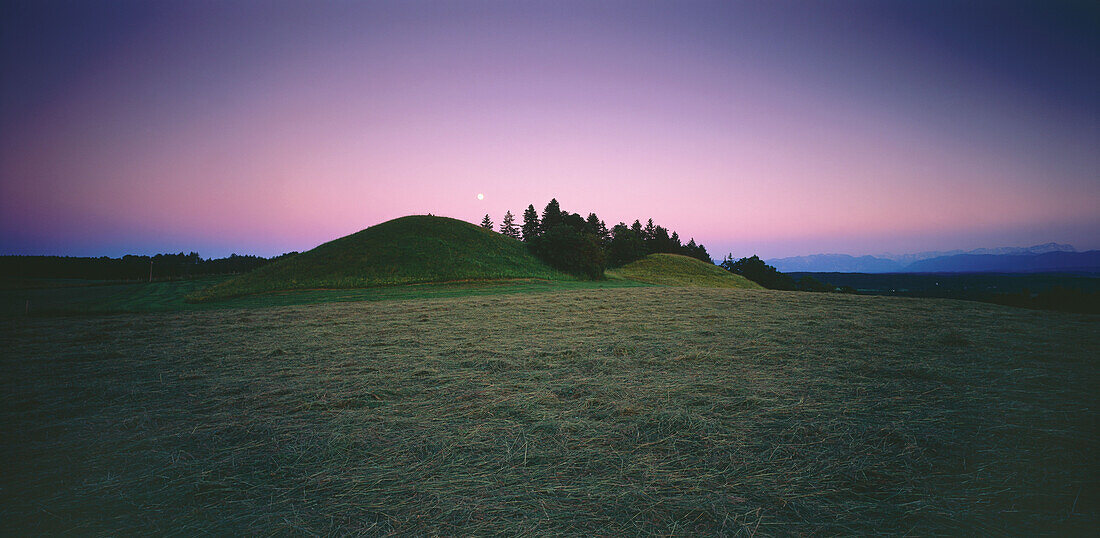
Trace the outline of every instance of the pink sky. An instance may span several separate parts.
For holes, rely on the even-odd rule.
[[[28,87],[4,86],[28,106],[4,109],[0,148],[0,253],[99,255],[197,250],[205,256],[302,250],[398,216],[431,213],[477,222],[487,212],[495,220],[556,197],[570,212],[595,212],[609,224],[648,218],[704,243],[717,260],[727,253],[772,257],[827,252],[859,254],[1068,242],[1081,249],[1100,248],[1100,138],[1095,105],[1081,109],[1055,91],[1011,81],[1023,70],[931,50],[914,28],[893,37],[871,22],[823,19],[818,26],[764,9],[733,11],[705,6],[689,13],[670,3],[652,9],[566,9],[449,4],[422,9],[334,4],[316,11],[253,14],[241,6],[185,8],[186,3],[142,19],[114,42],[76,61],[64,56],[54,78],[17,64],[4,71],[28,69]]]

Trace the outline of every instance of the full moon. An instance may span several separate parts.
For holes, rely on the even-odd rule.
[[[484,194],[480,193],[476,195],[478,200],[483,200],[484,198]]]

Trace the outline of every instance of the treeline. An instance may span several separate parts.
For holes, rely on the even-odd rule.
[[[525,242],[535,255],[553,267],[576,275],[594,279],[602,278],[605,269],[619,267],[653,253],[671,253],[689,256],[710,263],[714,263],[703,245],[695,243],[693,237],[684,245],[676,232],[655,224],[651,218],[644,227],[638,219],[628,226],[622,221],[610,229],[595,213],[589,213],[587,218],[562,210],[557,199],[552,199],[544,208],[541,218],[532,203],[522,214],[522,223],[517,225],[515,217],[510,211],[506,212],[500,225],[498,232]],[[487,213],[480,224],[491,231],[495,225]]]
[[[823,283],[809,276],[804,276],[797,281],[789,275],[779,272],[775,267],[768,265],[756,255],[750,257],[734,260],[732,255],[727,255],[720,266],[731,272],[738,274],[769,289],[814,292],[833,292],[854,294],[858,292],[853,288],[848,286],[834,286]]]
[[[127,255],[120,258],[98,257],[38,256],[0,256],[0,277],[24,279],[148,280],[165,280],[224,274],[244,273],[282,258],[296,254],[292,252],[271,258],[233,254],[229,257],[204,259],[196,252],[181,254],[159,254],[152,256]]]

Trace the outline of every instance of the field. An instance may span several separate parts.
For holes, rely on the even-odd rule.
[[[579,287],[477,295],[390,297],[384,300],[277,306],[251,305],[132,314],[8,318],[0,321],[4,466],[0,510],[6,533],[145,534],[499,534],[576,535],[1005,534],[1092,534],[1098,523],[1097,438],[1100,334],[1097,316],[1025,310],[963,301],[748,290],[653,287],[590,289]]]

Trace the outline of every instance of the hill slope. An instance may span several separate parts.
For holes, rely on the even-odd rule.
[[[712,264],[690,257],[673,254],[653,254],[617,269],[608,271],[609,275],[646,283],[670,286],[724,288],[763,289],[761,286],[739,275],[734,274]]]
[[[191,295],[188,299],[203,301],[271,291],[320,288],[356,288],[432,282],[529,278],[569,280],[573,278],[548,266],[533,256],[521,242],[463,221],[444,217],[426,216],[407,216],[382,223],[353,234],[323,244],[311,250],[263,267]]]

